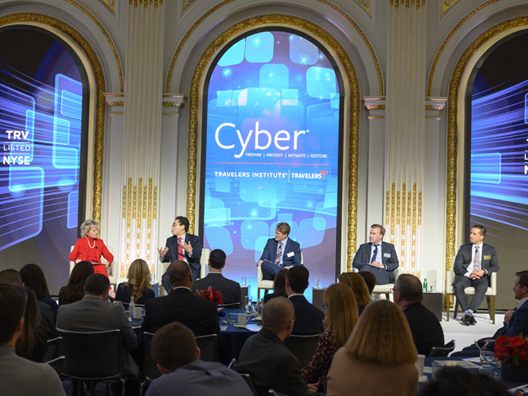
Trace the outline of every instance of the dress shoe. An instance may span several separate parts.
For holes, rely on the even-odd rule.
[[[474,316],[471,315],[470,318],[470,325],[475,325],[477,322],[474,317]]]
[[[471,324],[472,316],[473,315],[465,314],[461,321],[463,325],[468,326]]]

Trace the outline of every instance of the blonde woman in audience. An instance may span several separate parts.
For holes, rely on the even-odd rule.
[[[327,396],[339,395],[370,396],[402,396],[415,395],[418,391],[418,372],[414,363],[417,358],[417,351],[413,341],[410,329],[406,319],[400,308],[388,300],[378,300],[370,303],[365,309],[345,346],[336,352],[327,379]]]
[[[327,374],[331,364],[334,355],[338,349],[344,346],[358,320],[358,315],[357,304],[354,295],[349,287],[344,284],[333,284],[324,292],[323,299],[327,309],[327,316],[324,320],[325,331],[320,338],[315,352],[310,362],[302,371],[304,381],[308,383],[311,390],[324,390]]]
[[[131,264],[128,271],[128,281],[120,284],[119,285],[117,290],[115,299],[129,304],[131,296],[134,296],[135,304],[144,304],[149,300],[156,297],[150,283],[151,281],[151,273],[145,260],[141,259],[136,259]]]
[[[338,277],[338,281],[348,286],[353,292],[358,305],[358,310],[360,316],[364,309],[371,300],[370,295],[367,284],[362,276],[357,273],[347,272],[342,274]]]

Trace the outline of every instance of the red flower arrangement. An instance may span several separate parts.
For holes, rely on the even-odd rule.
[[[511,360],[515,366],[519,365],[520,361],[528,362],[528,336],[523,338],[522,333],[518,336],[510,337],[505,335],[498,337],[495,343],[494,352],[497,359],[503,362],[507,362]]]
[[[222,295],[219,291],[215,290],[210,286],[207,290],[196,290],[196,291],[195,295],[199,297],[213,302],[218,305],[223,305]]]

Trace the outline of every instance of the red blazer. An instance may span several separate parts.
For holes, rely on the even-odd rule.
[[[75,260],[79,259],[83,261],[88,261],[89,252],[91,257],[95,256],[98,263],[101,263],[101,254],[108,262],[110,267],[111,263],[112,264],[114,257],[108,250],[104,243],[101,239],[95,239],[95,246],[93,249],[89,246],[87,238],[79,238],[76,243],[72,251],[69,256],[69,260],[75,262]]]

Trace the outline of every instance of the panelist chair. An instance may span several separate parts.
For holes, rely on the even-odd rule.
[[[203,248],[200,260],[201,267],[200,270],[200,276],[198,279],[204,278],[208,273],[208,262],[210,254],[210,249]],[[160,262],[159,265],[160,272],[159,273],[159,296],[164,295],[164,289],[161,280],[162,275],[165,273],[171,262]]]
[[[485,295],[488,307],[490,318],[495,325],[495,299],[497,292],[497,272],[492,272],[490,279],[490,285],[487,289]],[[447,317],[447,321],[449,321],[450,311],[450,296],[455,295],[454,284],[455,274],[453,270],[449,270],[447,273],[446,284],[445,301]],[[467,296],[474,296],[475,292],[475,288],[472,287],[468,287],[464,289]],[[454,314],[454,318],[456,318],[459,304],[455,296]],[[453,265],[454,263],[454,257],[453,259]]]
[[[388,283],[390,284],[379,285],[375,285],[374,290],[373,288],[372,294],[385,294],[387,300],[390,300],[390,295],[394,287],[394,283]],[[401,267],[397,267],[393,272],[394,282],[395,282],[402,272]],[[353,268],[352,272],[359,272],[357,268]]]
[[[260,291],[263,290],[273,290],[273,280],[265,280],[263,277],[261,266],[257,266],[257,302],[260,303]],[[303,254],[301,251],[301,265],[303,265]]]
[[[117,291],[117,284],[119,277],[118,269],[119,265],[118,261],[114,259],[114,261],[110,267],[110,268],[107,267],[108,276],[110,281],[110,284],[114,286],[114,291]],[[70,275],[75,266],[75,262],[71,261],[70,262]],[[111,246],[107,246],[108,251],[113,255],[113,249]],[[102,262],[103,264],[107,263],[107,261],[103,256],[102,258]],[[71,246],[70,252],[73,251],[74,246]]]

